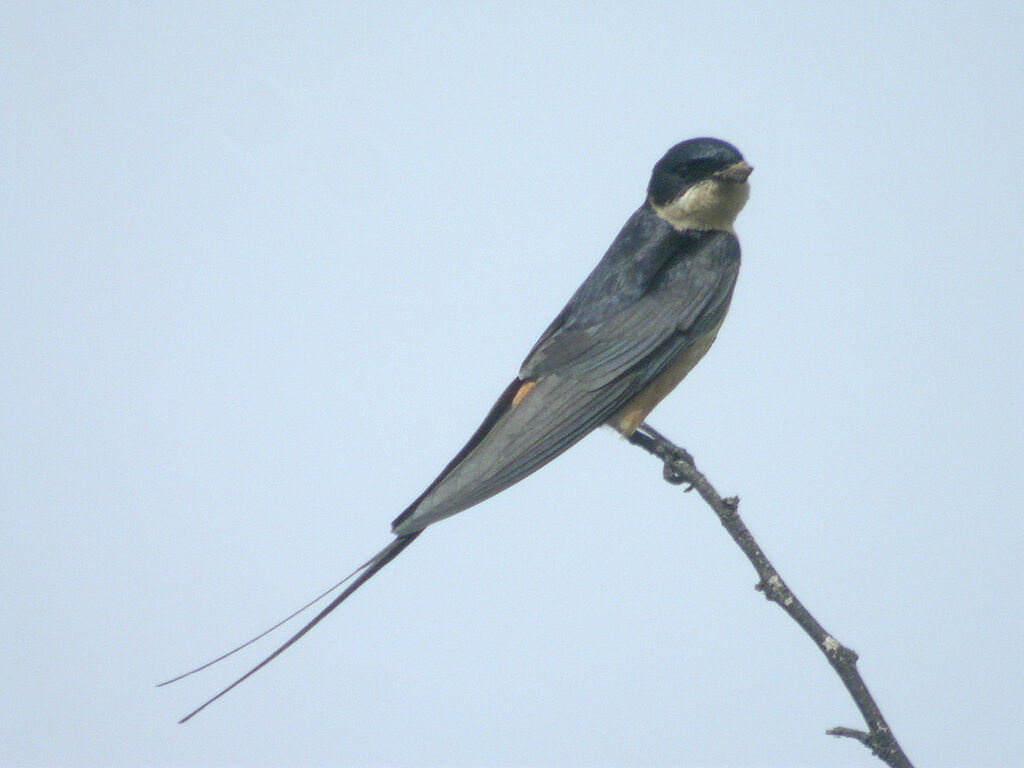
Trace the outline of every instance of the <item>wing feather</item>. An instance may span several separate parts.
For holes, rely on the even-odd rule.
[[[739,266],[739,248],[733,235],[717,232],[666,240],[663,246],[675,248],[671,258],[657,251],[658,268],[645,269],[643,290],[631,285],[631,301],[623,302],[621,289],[604,300],[592,284],[614,285],[602,270],[614,272],[615,264],[605,264],[611,256],[625,257],[613,248],[538,342],[522,366],[519,378],[506,390],[474,437],[438,478],[393,524],[397,535],[409,534],[487,499],[533,472],[607,421],[659,375],[698,338],[719,324],[728,307]],[[535,384],[521,400],[515,396],[524,380]]]

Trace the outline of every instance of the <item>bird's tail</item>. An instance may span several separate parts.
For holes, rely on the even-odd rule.
[[[406,535],[398,536],[376,555],[345,579],[356,576],[355,580],[313,618],[279,647],[255,666],[235,681],[181,719],[178,723],[184,723],[247,679],[282,653],[308,632],[336,608],[361,586],[404,550],[423,531],[417,531]],[[206,667],[250,644],[246,643],[221,657],[192,671],[161,684],[165,685]],[[255,638],[250,643],[266,634],[265,632]],[[281,622],[266,632],[268,632],[285,622]],[[312,602],[323,597],[326,592]],[[333,591],[339,584],[327,592]]]

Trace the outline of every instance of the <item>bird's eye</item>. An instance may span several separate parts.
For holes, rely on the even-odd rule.
[[[674,174],[685,181],[692,182],[709,176],[715,169],[717,164],[708,160],[691,160],[674,168]]]

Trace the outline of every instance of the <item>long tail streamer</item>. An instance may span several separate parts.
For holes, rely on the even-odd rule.
[[[235,681],[181,719],[178,723],[184,723],[247,679],[269,663],[296,642],[329,614],[361,586],[404,550],[423,531],[418,531],[410,534],[398,537],[376,555],[342,580],[284,619],[245,643],[203,665],[159,684],[165,685],[175,682],[204,669],[230,656],[255,642],[313,605],[349,580],[358,575],[354,582],[336,597],[312,619],[273,652]]]

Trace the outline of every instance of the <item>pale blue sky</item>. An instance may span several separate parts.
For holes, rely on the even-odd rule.
[[[713,351],[650,421],[690,450],[722,492],[742,497],[741,512],[791,585],[830,630],[862,655],[861,670],[911,757],[921,766],[1020,766],[1024,642],[1022,417],[1024,13],[1020,5],[719,3],[532,5],[65,4],[9,3],[0,8],[0,416],[1,764],[30,766],[251,765],[541,766],[572,765],[876,766],[861,746],[824,737],[826,727],[861,724],[839,681],[796,626],[752,590],[756,576],[699,499],[664,484],[654,461],[602,430],[519,486],[435,528],[297,646],[187,726],[174,721],[260,658],[271,643],[169,689],[152,686],[263,629],[375,552],[389,539],[389,523],[460,447],[517,369],[522,358],[642,199],[651,165],[677,140],[711,134],[736,143],[755,167],[752,198],[737,225],[745,257],[732,309]]]

